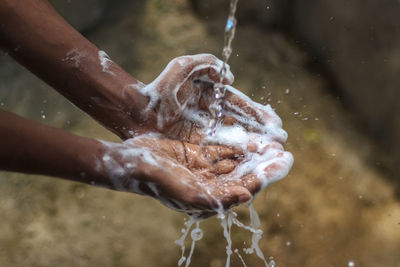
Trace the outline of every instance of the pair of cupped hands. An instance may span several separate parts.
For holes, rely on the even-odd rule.
[[[152,196],[171,208],[191,214],[195,214],[206,217],[218,210],[223,210],[248,201],[261,189],[262,183],[256,174],[249,170],[244,176],[237,179],[226,179],[245,159],[246,150],[255,150],[251,143],[232,146],[205,142],[206,126],[198,123],[185,114],[191,110],[200,110],[211,119],[210,106],[214,103],[213,86],[220,83],[219,73],[223,63],[213,55],[203,54],[191,56],[184,56],[173,59],[159,76],[150,84],[130,89],[137,90],[148,97],[147,107],[141,114],[140,127],[131,131],[132,137],[121,143],[104,143],[105,151],[97,166],[109,176],[112,189],[137,193]],[[269,113],[247,97],[228,91],[222,101],[223,113],[230,114],[222,116],[221,123],[228,125],[239,124],[249,132],[257,132],[260,127],[254,127],[254,121],[260,125],[273,124],[280,128],[282,123],[275,113]],[[265,145],[261,153],[268,153],[269,148],[283,150],[284,138],[277,136],[270,143]],[[288,167],[277,159],[265,168],[265,173]],[[232,85],[234,78],[228,67],[227,73],[222,81],[224,85]],[[237,117],[244,118],[238,121]]]

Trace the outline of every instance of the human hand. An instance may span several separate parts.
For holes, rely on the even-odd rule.
[[[112,143],[105,143],[106,151],[98,164],[100,172],[110,180],[109,187],[116,190],[137,193],[154,197],[170,208],[204,218],[223,210],[248,201],[266,184],[264,179],[272,179],[285,172],[291,167],[286,164],[288,153],[284,152],[282,146],[276,143],[266,146],[260,152],[257,160],[262,168],[248,166],[255,163],[247,157],[242,149],[217,145],[202,146],[169,139],[157,134],[147,134],[126,141],[120,144]]]
[[[142,95],[147,96],[149,100],[146,108],[141,112],[140,127],[132,129],[130,137],[147,132],[157,132],[165,134],[169,137],[183,141],[198,144],[205,136],[209,122],[213,117],[210,110],[215,101],[214,90],[214,85],[227,87],[227,92],[222,101],[223,112],[222,123],[231,125],[236,122],[248,130],[261,133],[266,124],[274,123],[281,124],[279,117],[272,111],[266,111],[263,106],[254,102],[241,92],[229,86],[235,80],[227,65],[226,77],[220,85],[219,72],[223,65],[222,61],[210,54],[200,54],[192,56],[184,56],[173,59],[156,79],[149,84],[138,87],[133,86],[135,92],[139,91]],[[287,139],[283,131],[279,136],[281,142]]]
[[[168,139],[156,134],[149,134],[130,139],[120,144],[114,143],[104,143],[106,151],[97,165],[101,174],[109,178],[110,182],[108,187],[117,190],[137,193],[154,197],[170,208],[192,214],[206,214],[219,209],[226,209],[232,206],[248,201],[261,185],[256,178],[251,176],[241,179],[227,181],[222,178],[232,172],[239,163],[244,154],[241,150],[222,146],[201,146]]]
[[[146,138],[139,136],[125,142],[120,148],[125,151],[130,146],[147,151],[150,155],[147,159],[153,158],[154,162],[151,166],[147,163],[141,163],[149,173],[137,175],[148,178],[140,180],[130,179],[135,176],[123,174],[125,182],[120,185],[112,185],[117,189],[150,195],[159,199],[165,204],[173,208],[192,213],[215,210],[217,202],[226,208],[241,203],[237,194],[241,195],[241,200],[248,199],[265,186],[284,177],[291,167],[293,159],[291,154],[284,151],[282,145],[286,140],[287,136],[280,119],[269,105],[265,106],[253,101],[238,90],[228,85],[234,80],[228,68],[228,79],[223,81],[227,93],[222,101],[223,115],[214,136],[207,135],[208,123],[212,118],[210,108],[214,102],[213,87],[219,80],[218,72],[223,63],[211,55],[183,56],[173,60],[155,81],[137,90],[148,96],[149,102],[143,113],[141,127],[135,136],[145,133]],[[196,157],[195,162],[206,156],[200,145],[208,145],[221,149],[231,149],[238,146],[241,150],[240,157],[215,159],[211,162],[200,160],[201,165],[187,165],[188,159],[182,156],[192,152]],[[152,131],[159,134],[156,139],[147,138]],[[223,166],[228,164],[224,173],[214,165]],[[127,157],[125,159],[128,167],[132,164],[128,162],[135,159]],[[154,179],[162,193],[155,191]],[[176,147],[183,147],[180,152],[176,155]],[[122,171],[121,167],[118,163],[114,169]],[[134,184],[127,185],[126,181],[130,181]]]
[[[136,84],[132,86],[134,92],[140,92],[140,94],[148,98],[148,103],[145,109],[141,111],[141,125],[147,129],[146,131],[159,132],[166,133],[171,127],[171,125],[181,120],[185,111],[192,106],[197,106],[202,95],[203,85],[198,81],[206,81],[209,83],[215,83],[220,82],[219,72],[223,65],[223,62],[211,54],[198,54],[198,55],[178,57],[170,61],[166,67],[156,79],[148,85],[138,86]],[[233,75],[227,66],[226,78],[222,80],[222,84],[232,84],[234,79]],[[144,132],[139,130],[140,134]]]

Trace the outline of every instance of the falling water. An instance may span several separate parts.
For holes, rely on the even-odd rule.
[[[240,228],[250,231],[252,234],[252,241],[251,247],[242,249],[247,254],[251,254],[255,253],[263,262],[266,267],[270,267],[275,266],[275,262],[272,260],[268,263],[265,258],[258,244],[258,243],[261,238],[263,233],[261,229],[259,229],[260,223],[258,215],[250,202],[249,206],[250,216],[250,225],[248,226],[240,222],[237,218],[237,214],[232,210],[224,211],[222,209],[218,210],[218,218],[221,222],[221,225],[223,229],[223,234],[227,242],[226,251],[227,257],[225,267],[229,267],[231,256],[234,252],[239,258],[244,267],[248,267],[237,249],[232,250],[231,227],[235,225]],[[232,53],[232,44],[235,34],[237,21],[235,16],[238,0],[231,0],[229,13],[225,28],[224,41],[224,45],[222,53],[223,64],[219,73],[219,82],[214,84],[214,101],[210,106],[210,110],[212,117],[209,123],[208,135],[214,136],[216,131],[217,126],[222,116],[222,101],[225,94],[226,88],[223,84],[228,68],[227,63]],[[185,261],[186,263],[185,267],[189,267],[194,250],[195,242],[201,239],[203,235],[203,233],[199,227],[199,221],[192,217],[190,219],[185,223],[185,227],[182,231],[182,237],[175,242],[181,247],[182,254],[177,266],[181,266]],[[185,244],[184,242],[191,228],[196,222],[196,227],[191,231],[192,242],[188,257],[185,257]]]
[[[238,0],[231,0],[229,14],[226,23],[225,27],[224,42],[224,46],[222,52],[222,56],[223,64],[221,69],[219,73],[219,83],[214,84],[214,103],[210,106],[210,110],[212,117],[209,123],[209,127],[208,134],[212,136],[215,134],[216,128],[217,125],[222,116],[222,101],[225,94],[226,89],[222,82],[226,76],[227,70],[227,63],[232,53],[232,42],[234,38],[236,29],[237,21],[235,17],[237,6]]]
[[[244,267],[247,267],[246,263],[237,248],[232,249],[233,244],[232,242],[231,235],[232,225],[234,225],[248,231],[252,234],[251,245],[249,248],[243,248],[244,254],[251,254],[255,253],[258,257],[263,262],[265,267],[275,267],[275,262],[271,257],[268,263],[258,244],[262,236],[263,232],[260,228],[260,221],[258,215],[250,201],[248,206],[250,213],[250,225],[246,225],[238,220],[236,212],[229,210],[224,212],[219,210],[217,218],[221,221],[221,225],[223,229],[223,235],[227,241],[226,252],[227,255],[225,267],[230,267],[231,257],[234,252],[238,257]],[[182,236],[174,242],[181,247],[181,257],[178,262],[178,266],[182,266],[186,261],[185,267],[190,265],[195,246],[195,242],[203,238],[203,232],[200,228],[200,221],[197,218],[191,217],[185,222],[185,226],[182,230]],[[187,258],[185,255],[186,250],[185,241],[190,231],[192,241]],[[191,231],[191,228],[196,223],[196,227]]]

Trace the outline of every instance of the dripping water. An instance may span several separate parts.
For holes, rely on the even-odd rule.
[[[236,29],[237,21],[235,15],[237,7],[238,0],[231,0],[230,5],[229,14],[226,23],[225,27],[224,40],[224,46],[222,52],[222,56],[223,64],[219,73],[219,83],[214,84],[214,100],[210,108],[212,118],[209,123],[208,134],[212,136],[215,135],[216,127],[222,116],[222,101],[225,94],[226,89],[222,82],[226,76],[227,70],[227,63],[232,53],[232,42],[234,38]]]
[[[248,205],[250,215],[250,225],[246,225],[239,221],[236,213],[231,209],[227,211],[218,210],[218,218],[223,229],[223,235],[227,242],[226,249],[226,254],[227,254],[225,267],[229,267],[230,265],[232,253],[235,253],[239,258],[244,267],[248,267],[247,266],[243,258],[240,254],[238,249],[232,249],[232,245],[231,233],[232,225],[235,225],[239,228],[249,231],[252,235],[251,242],[251,247],[242,249],[245,254],[252,254],[255,252],[259,259],[263,261],[265,267],[275,267],[275,262],[271,257],[268,263],[258,244],[264,232],[260,228],[260,221],[258,215],[250,201]],[[200,220],[192,216],[185,222],[185,226],[182,230],[182,237],[174,242],[181,247],[181,257],[178,262],[178,266],[182,266],[186,261],[185,267],[190,265],[192,256],[195,248],[195,242],[203,238],[203,232],[200,228]],[[185,255],[186,250],[185,243],[185,239],[190,234],[192,240],[189,252],[187,258]],[[192,231],[191,229],[194,224],[196,225]]]
[[[272,259],[268,263],[258,244],[262,236],[263,232],[260,228],[260,222],[259,217],[252,204],[252,199],[248,205],[250,216],[250,225],[246,225],[239,221],[235,212],[231,210],[225,211],[221,208],[217,210],[219,219],[223,230],[223,234],[227,242],[226,251],[227,257],[225,267],[229,267],[232,254],[236,253],[244,267],[248,267],[245,262],[238,249],[232,250],[231,228],[233,224],[252,233],[251,247],[242,249],[247,254],[251,254],[255,253],[263,262],[266,267],[274,267],[276,262]],[[211,136],[215,135],[217,126],[222,116],[222,102],[225,95],[226,87],[222,84],[228,71],[228,62],[232,52],[232,44],[235,34],[237,22],[235,15],[237,7],[238,0],[231,0],[229,12],[225,27],[224,40],[224,46],[222,52],[222,56],[223,64],[219,72],[219,82],[214,84],[214,101],[210,106],[210,110],[212,117],[209,123],[207,134]],[[185,227],[182,231],[182,237],[174,242],[181,247],[181,257],[177,264],[180,266],[186,261],[185,267],[189,267],[194,250],[195,242],[202,238],[203,233],[199,226],[199,219],[189,216],[189,220],[185,222]],[[190,234],[192,241],[188,257],[185,257],[185,240],[194,224],[196,225]]]

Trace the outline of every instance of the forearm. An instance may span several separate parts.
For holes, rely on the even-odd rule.
[[[103,145],[98,141],[70,134],[55,128],[50,127],[31,121],[25,119],[10,113],[0,110],[0,169],[10,171],[53,176],[88,183],[94,182],[101,185],[107,186],[111,185],[108,179],[98,167],[98,163],[104,153],[105,149]]]
[[[137,125],[133,118],[139,118],[138,113],[147,105],[147,99],[134,90],[131,86],[140,88],[143,84],[136,80],[112,61],[108,61],[102,52],[68,24],[53,8],[46,0],[0,0],[0,45],[14,58],[39,77],[57,90],[72,102],[111,130],[123,137],[124,132],[121,128],[121,121],[126,122],[125,128],[134,129]]]

